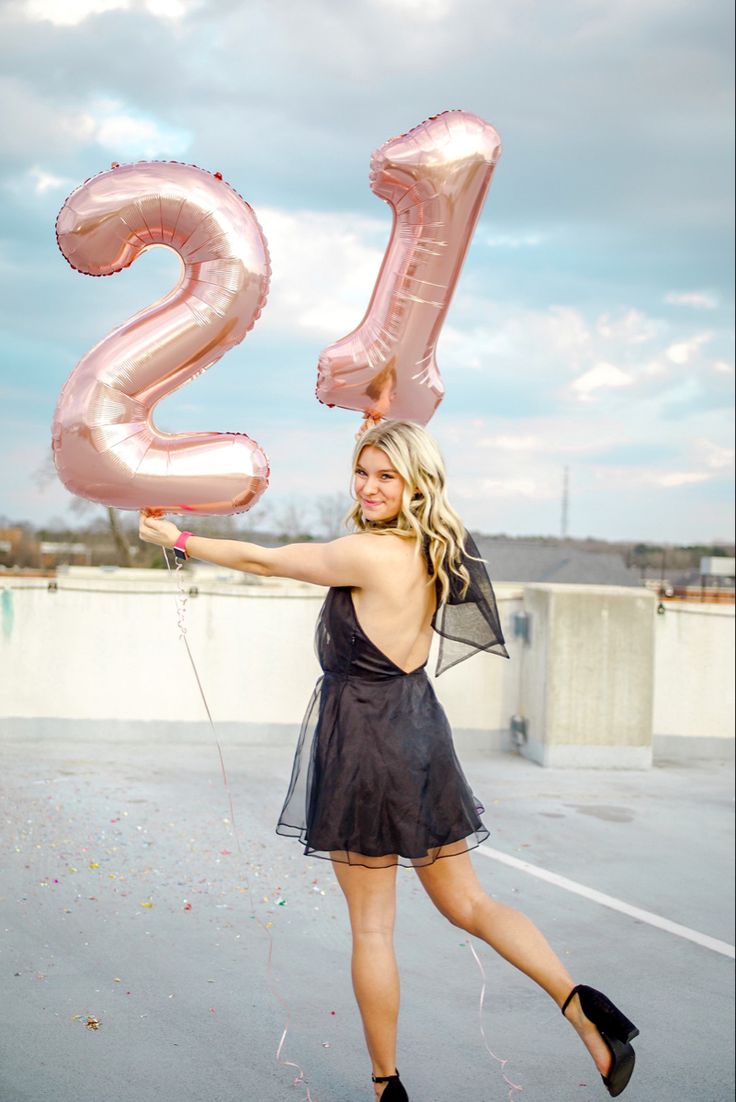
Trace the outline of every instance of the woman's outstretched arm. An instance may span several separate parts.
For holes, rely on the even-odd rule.
[[[361,587],[369,584],[381,558],[380,545],[386,546],[380,536],[368,533],[357,533],[326,543],[296,543],[274,548],[266,548],[246,541],[214,539],[193,535],[187,541],[187,553],[193,558],[253,574],[270,577],[285,577],[326,586],[352,586]],[[142,540],[167,548],[173,547],[181,532],[173,522],[141,513],[139,535]]]

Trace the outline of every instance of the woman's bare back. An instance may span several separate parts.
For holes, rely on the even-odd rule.
[[[360,627],[375,646],[396,665],[407,673],[421,666],[427,659],[432,639],[432,617],[436,607],[435,590],[429,583],[426,561],[423,555],[415,555],[415,542],[388,534],[381,537],[382,548],[381,565],[371,585],[351,589],[353,604]]]

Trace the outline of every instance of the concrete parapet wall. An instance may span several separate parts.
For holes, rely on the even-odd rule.
[[[676,758],[709,757],[729,757],[733,756],[735,719],[734,638],[734,606],[698,604],[681,601],[666,601],[661,606],[661,614],[655,617],[655,693],[654,710],[655,752],[658,757]]]
[[[524,588],[524,609],[530,619],[529,640],[524,649],[519,711],[528,723],[522,753],[543,765],[618,768],[646,768],[652,761],[652,729],[654,670],[654,596],[646,590],[626,587],[531,584]]]
[[[444,673],[435,685],[461,748],[512,748],[510,717],[518,713],[527,721],[527,740],[521,751],[542,765],[646,768],[654,757],[731,756],[734,743],[734,608],[667,603],[663,615],[656,614],[656,600],[648,590],[627,587],[505,584],[495,587],[511,661],[482,654]],[[108,721],[112,738],[140,723],[142,737],[168,738],[176,723],[187,725],[188,738],[209,738],[206,715],[189,660],[177,628],[176,587],[166,575],[139,577],[135,571],[58,580],[58,591],[49,591],[47,579],[8,581],[0,600],[0,735],[18,733],[39,720],[47,737],[76,721]],[[186,635],[215,721],[239,741],[292,739],[320,672],[311,641],[324,590],[299,584],[234,584],[197,575],[198,595],[189,598],[185,616]],[[523,610],[530,614],[530,643],[514,636],[514,614]]]
[[[50,592],[46,583],[7,591],[12,607],[4,632],[0,632],[0,717],[191,723],[207,719],[191,664],[177,628],[176,586],[159,572],[159,578],[100,583],[88,578],[59,583],[58,590]],[[188,599],[184,619],[187,638],[215,723],[268,727],[299,724],[320,671],[312,643],[315,622],[326,591],[313,586],[219,586]],[[437,690],[453,725],[497,745],[504,740],[517,695],[515,664],[496,656],[478,655],[438,678]],[[497,592],[503,620],[521,603],[518,586]],[[434,669],[434,648],[427,669]]]

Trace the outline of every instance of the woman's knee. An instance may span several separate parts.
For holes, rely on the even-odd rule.
[[[489,911],[493,909],[493,902],[485,892],[480,892],[466,895],[462,899],[453,900],[450,905],[442,906],[437,905],[439,909],[452,925],[472,935],[476,935],[482,927]]]
[[[370,943],[379,943],[392,944],[394,937],[394,923],[380,918],[366,921],[351,921],[351,927],[353,942]]]
[[[381,938],[389,940],[393,938],[396,915],[396,908],[395,899],[389,896],[355,899],[349,901],[349,913],[351,928],[354,936]]]

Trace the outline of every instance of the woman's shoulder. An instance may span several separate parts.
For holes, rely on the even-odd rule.
[[[343,541],[350,541],[350,555],[354,562],[359,565],[363,580],[361,587],[385,589],[387,577],[392,579],[393,583],[406,583],[411,579],[416,569],[417,557],[416,553],[417,539],[411,533],[404,537],[393,532],[365,531],[343,537]]]
[[[412,547],[417,540],[413,532],[400,533],[394,529],[382,530],[378,528],[354,532],[346,536],[340,537],[341,541],[353,541],[356,546],[361,545],[365,547],[401,547],[405,546]]]
[[[409,559],[414,555],[417,542],[417,538],[413,534],[401,535],[394,532],[365,531],[354,534],[348,538],[355,541],[354,548],[360,553],[380,561]]]

